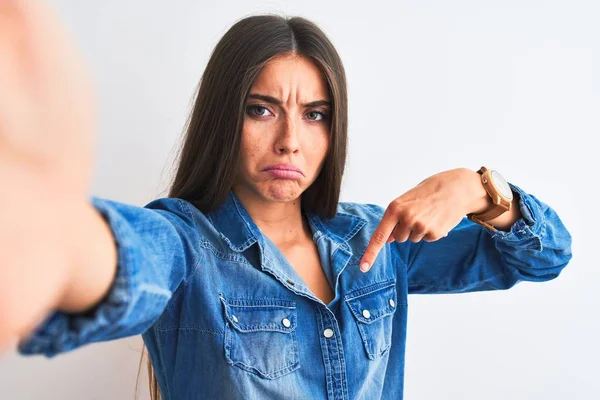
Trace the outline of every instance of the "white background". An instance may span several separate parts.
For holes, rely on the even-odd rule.
[[[600,264],[597,257],[598,195],[597,143],[600,105],[600,8],[595,1],[410,1],[396,2],[354,1],[143,1],[121,0],[99,1],[51,0],[76,39],[97,83],[99,115],[98,143],[92,194],[139,205],[166,194],[175,147],[181,134],[196,85],[215,44],[235,20],[262,12],[304,16],[318,23],[337,47],[345,64],[349,85],[350,151],[342,195],[344,201],[373,202],[383,206],[435,172],[458,167],[478,169],[482,164],[498,170],[509,180],[553,206],[572,234],[574,258],[558,279],[544,283],[520,283],[511,290],[454,295],[416,295],[410,296],[405,399],[420,399],[593,399],[599,394]],[[44,357],[21,357],[12,352],[0,359],[0,398],[5,399],[132,399],[142,340],[138,337],[91,345],[47,361]],[[142,399],[147,398],[146,377],[142,377]]]

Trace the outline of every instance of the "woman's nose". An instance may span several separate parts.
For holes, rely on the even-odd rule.
[[[288,152],[292,153],[297,151],[299,147],[298,133],[298,129],[297,122],[293,118],[287,117],[281,124],[277,138],[276,144],[276,151],[279,153]]]

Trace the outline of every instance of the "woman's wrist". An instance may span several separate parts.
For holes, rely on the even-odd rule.
[[[467,213],[479,214],[484,212],[494,206],[494,204],[491,198],[488,194],[481,180],[481,175],[475,171],[465,168],[465,182],[467,182],[467,191],[471,200],[467,209]],[[499,229],[507,232],[515,221],[522,217],[519,207],[519,198],[516,194],[513,199],[511,209],[494,219],[487,222]]]
[[[464,169],[465,176],[465,180],[467,187],[466,193],[468,193],[469,199],[466,215],[471,213],[478,214],[483,212],[494,206],[494,204],[484,187],[481,181],[481,175],[475,171],[467,168]]]

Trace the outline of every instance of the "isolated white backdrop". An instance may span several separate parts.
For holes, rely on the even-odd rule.
[[[99,123],[93,194],[139,205],[166,194],[171,162],[200,75],[216,42],[234,22],[245,16],[266,12],[304,16],[318,23],[338,48],[346,67],[349,84],[350,149],[341,200],[376,203],[384,206],[428,176],[446,169],[486,165],[499,170],[509,180],[553,206],[572,233],[574,258],[558,279],[541,284],[521,283],[509,291],[448,295],[416,295],[410,296],[405,399],[545,399],[592,399],[599,393],[600,265],[595,254],[598,218],[598,176],[595,164],[598,145],[591,145],[600,132],[599,25],[600,6],[595,1],[388,1],[182,1],[114,0],[98,2],[51,0],[78,42],[98,87]],[[0,359],[0,397],[4,399],[132,399],[142,340],[138,337],[87,346],[49,361],[41,357],[23,358],[12,352]],[[148,398],[144,376],[140,399]]]

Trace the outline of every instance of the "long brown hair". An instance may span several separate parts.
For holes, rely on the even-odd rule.
[[[347,90],[345,72],[341,59],[331,42],[319,27],[303,17],[288,18],[276,15],[256,15],[239,20],[225,34],[217,44],[203,73],[199,84],[193,109],[188,118],[174,178],[168,196],[181,198],[193,203],[202,213],[214,210],[222,204],[231,188],[237,171],[246,100],[252,85],[264,66],[276,56],[293,53],[310,58],[320,70],[328,85],[330,100],[332,109],[328,152],[322,169],[315,181],[302,195],[301,203],[304,210],[314,213],[324,218],[333,218],[336,213],[345,165],[347,148]],[[161,398],[159,389],[150,359],[147,359],[151,399],[157,400]],[[146,352],[144,347],[139,367]]]

